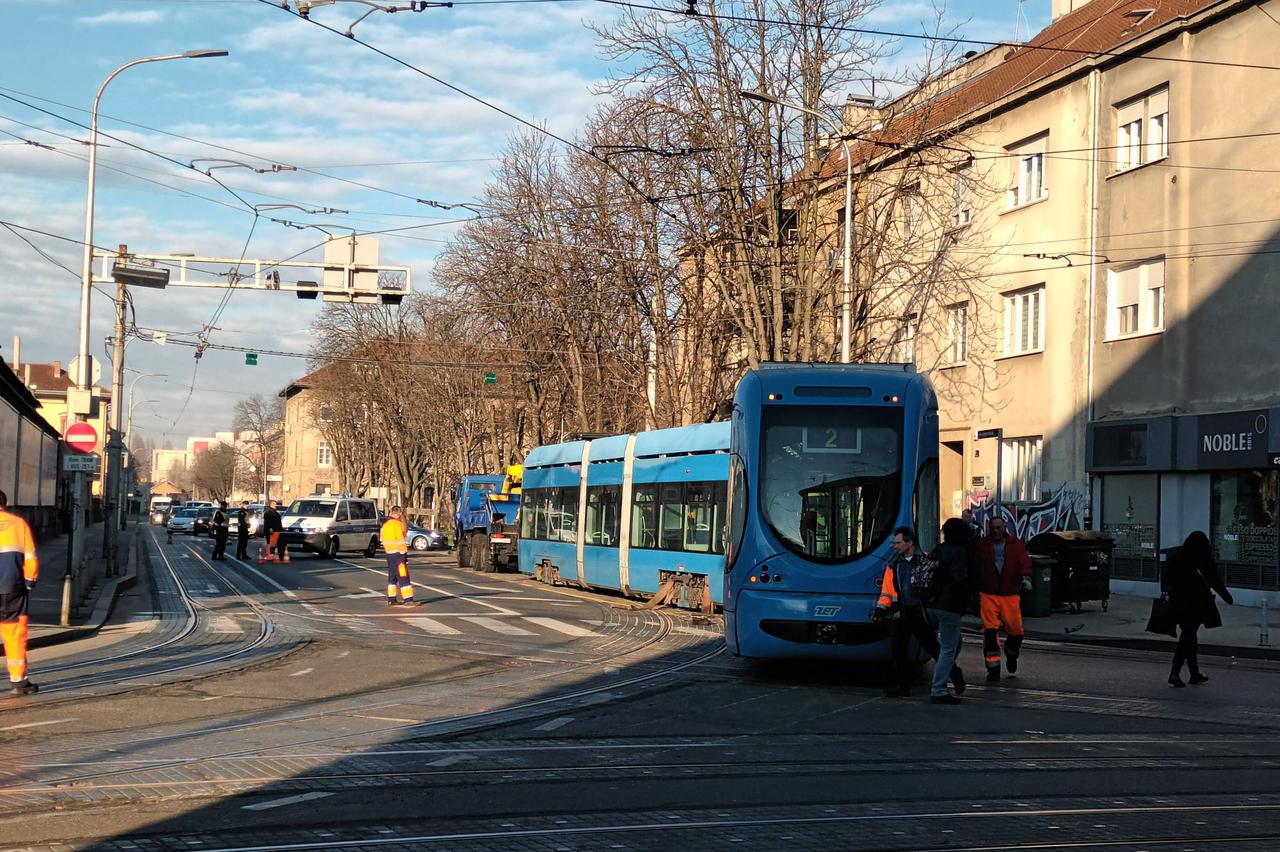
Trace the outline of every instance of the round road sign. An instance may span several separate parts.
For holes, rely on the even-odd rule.
[[[92,452],[98,443],[98,434],[92,425],[88,423],[76,423],[67,428],[64,438],[65,443],[73,450],[84,453]]]

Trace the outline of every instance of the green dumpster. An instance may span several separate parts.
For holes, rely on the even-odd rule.
[[[1021,599],[1021,609],[1024,617],[1048,617],[1051,613],[1051,597],[1050,593],[1053,569],[1057,561],[1056,557],[1039,554],[1031,554],[1032,572],[1032,590],[1028,593],[1024,593]]]

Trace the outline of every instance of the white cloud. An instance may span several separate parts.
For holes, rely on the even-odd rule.
[[[125,25],[150,25],[158,23],[164,19],[164,13],[159,10],[138,10],[134,11],[110,11],[95,15],[77,18],[76,23],[82,26]]]

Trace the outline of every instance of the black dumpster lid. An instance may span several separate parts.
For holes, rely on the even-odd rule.
[[[1110,537],[1097,530],[1065,530],[1040,533],[1032,538],[1028,543],[1028,549],[1042,552],[1074,547],[1104,548],[1114,546],[1114,540]]]

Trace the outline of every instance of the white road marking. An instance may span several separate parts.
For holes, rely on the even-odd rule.
[[[448,626],[432,618],[421,616],[415,617],[403,617],[399,620],[414,627],[434,635],[460,635],[461,631]]]
[[[365,587],[360,587],[363,591],[363,593],[354,593],[345,595],[342,597],[351,599],[374,598],[382,597],[386,593]]]
[[[539,617],[525,616],[524,620],[563,634],[574,637],[583,637],[595,635],[592,631],[555,619],[547,617]]]
[[[243,628],[233,617],[226,615],[212,615],[210,618],[209,630],[214,633],[231,634],[240,634],[244,632]]]
[[[475,760],[475,757],[467,754],[454,754],[428,763],[425,765],[436,767],[445,767],[468,761]]]
[[[503,615],[519,615],[508,609],[481,599],[462,595],[456,595],[443,589],[425,584],[414,580],[411,585],[420,588],[425,589],[447,598],[452,598],[492,609]],[[361,565],[344,560],[337,560],[344,563],[377,574],[384,575],[386,571]]]
[[[4,727],[0,727],[0,731],[10,731],[67,723],[76,720],[74,718],[58,719],[18,724]]]
[[[465,616],[461,619],[500,634],[515,636],[537,635],[531,632],[493,618],[478,616]]]
[[[534,731],[549,732],[564,726],[574,721],[574,717],[557,717],[533,728]]]
[[[309,667],[305,669],[298,671],[289,675],[289,677],[297,677],[306,675],[312,672],[314,669]]]
[[[258,811],[276,808],[332,796],[333,793],[316,791],[250,805],[242,806],[242,809]]]

